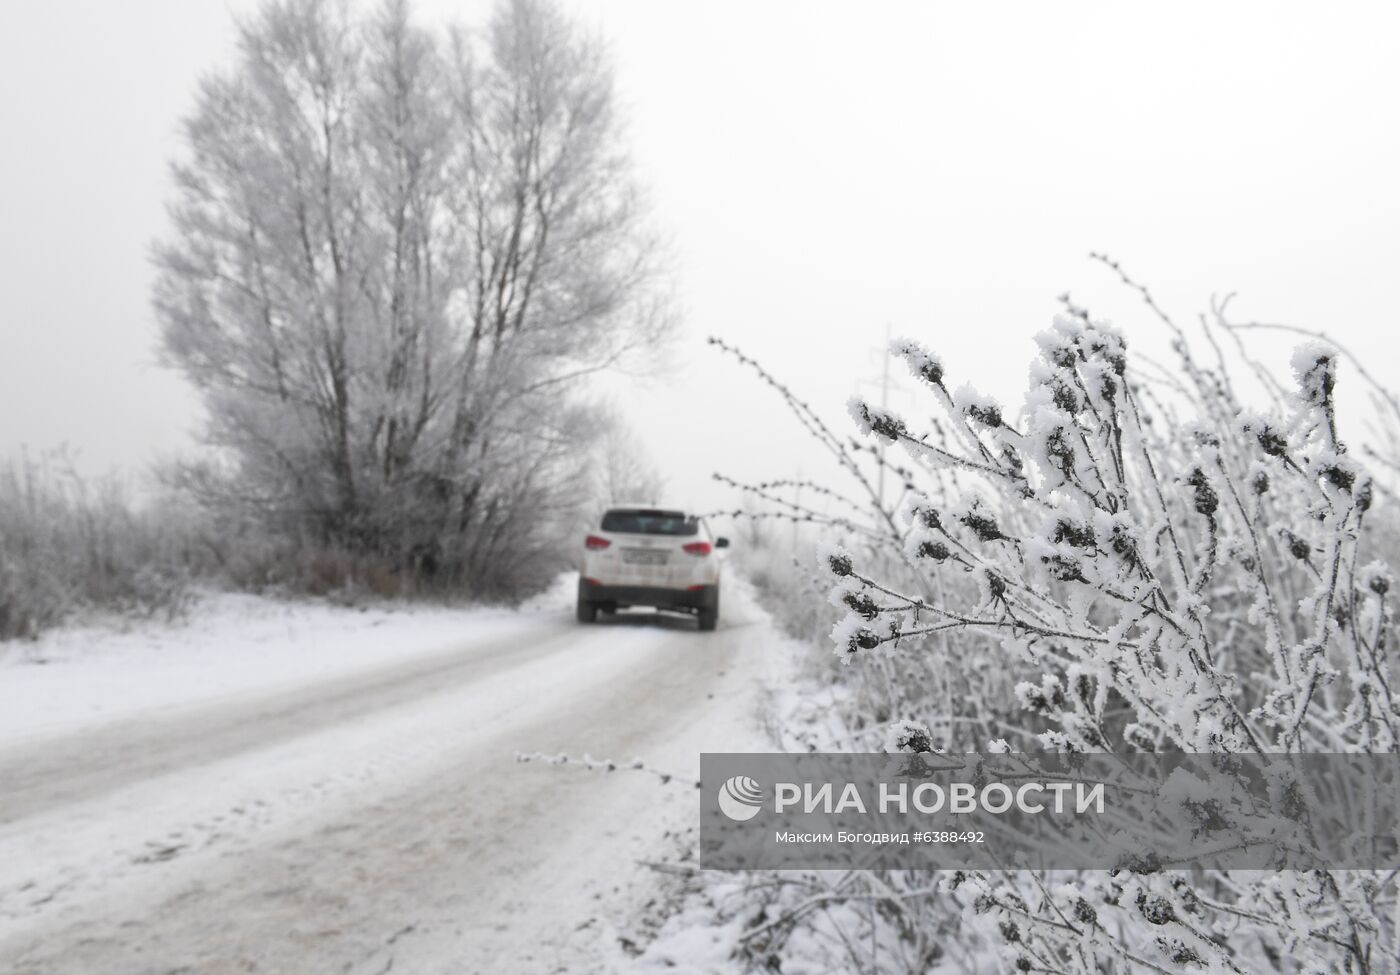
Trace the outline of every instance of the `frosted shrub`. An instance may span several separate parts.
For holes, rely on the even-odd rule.
[[[912,490],[904,506],[904,554],[931,575],[959,574],[977,585],[972,604],[891,587],[849,561],[828,560],[838,602],[856,605],[835,628],[840,651],[858,656],[943,631],[997,642],[1009,658],[1043,669],[1048,678],[1076,693],[1029,695],[1055,730],[1041,736],[1046,745],[1087,750],[1174,747],[1190,751],[1393,750],[1397,734],[1387,655],[1389,573],[1384,564],[1363,558],[1375,486],[1338,438],[1333,400],[1336,354],[1322,345],[1304,346],[1293,359],[1299,391],[1285,416],[1245,414],[1205,372],[1196,374],[1210,403],[1189,425],[1155,422],[1129,370],[1122,335],[1084,316],[1064,315],[1038,339],[1040,351],[1019,425],[1007,422],[998,407],[966,390],[951,395],[941,377],[926,383],[948,417],[951,445],[910,431],[899,417],[853,399],[850,412],[865,433],[905,447],[917,468],[959,472],[959,492]],[[901,340],[892,351],[925,377],[931,357],[914,342]],[[1104,715],[1108,692],[1123,704],[1122,720]]]
[[[826,528],[842,540],[821,552],[819,567],[838,613],[831,637],[870,704],[883,694],[884,747],[902,750],[979,750],[1285,752],[1393,752],[1398,725],[1390,662],[1392,576],[1381,551],[1394,534],[1381,501],[1387,494],[1342,440],[1335,398],[1340,353],[1326,343],[1308,342],[1292,358],[1291,391],[1257,412],[1241,400],[1212,335],[1217,364],[1203,366],[1169,317],[1178,368],[1162,379],[1138,372],[1123,334],[1065,300],[1065,311],[1040,336],[1024,404],[1014,411],[953,380],[948,365],[917,341],[900,339],[890,348],[922,385],[940,415],[927,429],[856,397],[847,408],[865,443],[899,448],[903,493],[897,510]],[[877,899],[900,937],[921,944],[931,931],[1002,953],[1015,971],[1372,971],[1396,958],[1394,881],[1365,872],[1176,875],[1146,860],[1136,869],[1045,877],[1029,874],[872,875],[845,884],[852,897]],[[873,747],[871,732],[832,747]],[[848,900],[828,889],[830,904]]]
[[[158,514],[138,507],[117,480],[84,481],[60,459],[0,465],[0,640],[32,637],[78,610],[101,609],[141,615],[179,613],[189,601],[189,577],[204,568],[202,553],[194,550],[193,535],[178,509],[167,506]]]

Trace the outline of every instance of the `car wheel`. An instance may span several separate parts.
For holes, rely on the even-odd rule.
[[[581,623],[594,623],[597,617],[598,609],[596,605],[587,601],[580,599],[577,604],[577,620]]]
[[[698,629],[703,632],[713,631],[717,628],[718,614],[718,607],[711,608],[702,608],[698,614]]]

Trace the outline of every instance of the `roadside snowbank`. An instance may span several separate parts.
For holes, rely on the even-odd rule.
[[[520,607],[521,611],[529,613],[558,612],[572,614],[576,603],[579,573],[575,571],[567,571],[560,574],[548,588],[526,600]]]
[[[464,638],[508,640],[547,612],[540,608],[526,614],[503,608],[453,608],[419,604],[351,608],[318,601],[296,601],[242,594],[217,593],[204,596],[182,622],[149,621],[82,625],[49,632],[36,641],[0,643],[0,745],[83,729],[95,724],[208,703],[216,699],[314,683],[393,662],[405,653],[458,646]]]

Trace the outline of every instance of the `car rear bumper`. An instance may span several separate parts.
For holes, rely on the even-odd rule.
[[[595,605],[617,608],[644,606],[666,609],[695,610],[716,608],[718,602],[718,585],[702,585],[679,589],[631,585],[606,585],[581,578],[579,585],[579,599]]]

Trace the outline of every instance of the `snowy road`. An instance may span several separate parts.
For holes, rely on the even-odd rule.
[[[604,774],[513,761],[518,750],[633,758],[692,777],[701,751],[756,748],[754,694],[764,678],[765,620],[739,605],[716,634],[699,634],[690,620],[647,616],[580,628],[557,610],[490,618],[453,641],[398,638],[392,618],[374,636],[393,653],[361,653],[341,668],[293,675],[269,686],[233,681],[234,690],[78,721],[66,719],[37,734],[8,731],[0,740],[0,971],[19,973],[412,972],[569,971],[608,966],[616,941],[610,929],[645,896],[645,874],[634,861],[654,855],[665,832],[694,822],[695,790],[637,773]]]

